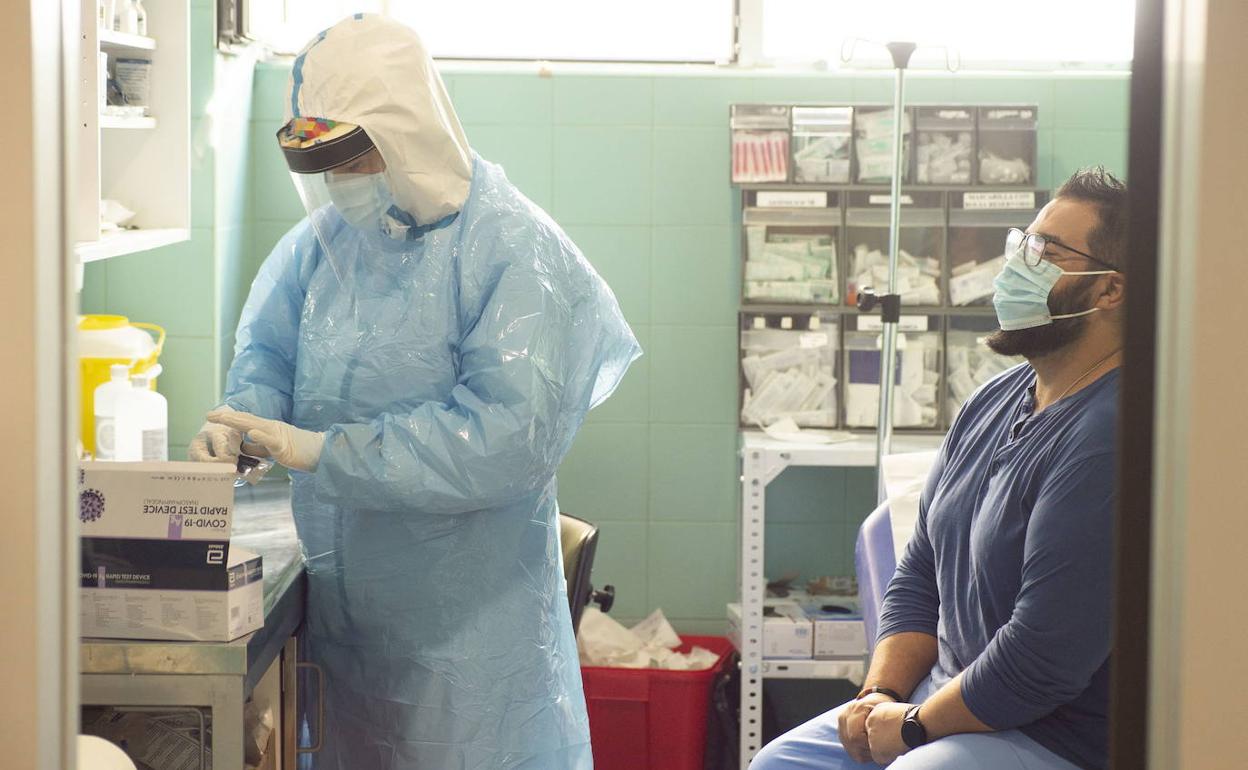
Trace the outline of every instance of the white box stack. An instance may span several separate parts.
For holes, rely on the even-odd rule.
[[[793,591],[789,598],[800,606],[812,624],[813,636],[813,658],[821,659],[861,658],[866,655],[866,644],[865,627],[857,598],[852,596],[813,596],[800,591]]]
[[[763,627],[763,658],[780,660],[811,659],[813,652],[813,625],[803,610],[796,602],[786,599],[766,599]],[[741,618],[741,604],[728,604],[729,636],[740,650]]]
[[[232,465],[175,462],[145,463],[84,462],[79,473],[79,516],[81,523],[81,634],[90,637],[161,640],[230,641],[263,626],[263,569],[260,555],[230,545],[235,471]]]

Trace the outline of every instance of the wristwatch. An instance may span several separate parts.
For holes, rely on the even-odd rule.
[[[919,718],[919,711],[922,705],[914,705],[906,711],[901,728],[901,737],[904,743],[912,750],[924,745],[929,741],[926,729]]]

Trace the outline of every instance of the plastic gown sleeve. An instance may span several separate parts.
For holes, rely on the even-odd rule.
[[[292,421],[292,398],[300,320],[307,286],[313,270],[315,257],[304,256],[319,254],[314,233],[305,221],[288,232],[274,248],[256,276],[244,307],[236,336],[235,357],[227,376],[225,404],[237,410],[285,422]]]
[[[1081,695],[1109,656],[1111,643],[1111,591],[1088,588],[1111,584],[1111,561],[1105,555],[1112,552],[1115,462],[1111,453],[1069,459],[1047,476],[1041,488],[1029,521],[1024,547],[1022,581],[1012,616],[965,671],[962,681],[962,694],[969,709],[985,724],[1001,731],[1033,722]]]
[[[502,269],[478,316],[463,321],[468,331],[459,348],[459,375],[446,403],[426,402],[407,413],[385,413],[365,424],[335,424],[328,429],[317,473],[317,498],[357,509],[404,510],[450,514],[486,509],[510,502],[547,486],[589,407],[609,394],[638,350],[611,300],[587,280],[582,292],[570,292],[535,266],[514,264]]]
[[[950,438],[955,433],[951,429],[932,467],[920,499],[919,512],[914,531],[886,591],[881,610],[878,642],[902,632],[920,632],[936,637],[940,605],[939,592],[935,571],[935,557],[927,529],[928,511],[944,470]]]

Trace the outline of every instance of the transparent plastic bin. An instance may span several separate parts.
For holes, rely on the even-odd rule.
[[[1002,372],[1022,362],[1023,358],[1002,356],[991,351],[985,343],[986,338],[999,329],[996,317],[987,315],[971,316],[951,316],[947,317],[945,371],[946,393],[945,412],[947,425],[951,425],[961,407],[978,388]]]
[[[993,281],[1005,262],[1004,248],[1008,230],[1013,226],[1024,230],[1032,222],[1037,212],[1048,200],[1048,194],[1040,191],[994,192],[975,192],[950,194],[948,255],[950,268],[949,305],[956,307],[992,306]]]
[[[757,190],[744,193],[743,230],[744,257],[742,281],[743,304],[838,304],[840,299],[840,282],[838,264],[842,226],[842,217],[839,193],[831,191],[775,191]]]
[[[979,107],[978,116],[977,180],[980,184],[996,186],[1030,186],[1035,184],[1037,161],[1037,108],[1032,106]]]
[[[943,266],[946,235],[945,230],[944,193],[932,191],[903,193],[902,204],[897,287],[905,306],[937,307],[944,303]],[[869,286],[879,293],[887,291],[889,239],[890,197],[887,193],[850,192],[846,217],[846,305],[856,305],[858,290]]]
[[[793,180],[799,183],[846,184],[850,182],[853,107],[794,107],[792,111],[792,142]]]
[[[975,153],[975,112],[973,107],[915,107],[915,129],[916,139],[914,179],[917,184],[946,185],[968,185],[972,184]]]
[[[899,327],[894,397],[893,426],[897,429],[932,430],[939,426],[942,346],[940,318],[926,315],[903,315]],[[869,316],[849,316],[844,319],[845,428],[874,428],[878,425],[879,392],[882,338],[879,315]]]
[[[893,107],[855,107],[854,112],[854,134],[855,180],[861,184],[886,184],[891,182],[893,175]],[[902,182],[907,182],[912,139],[911,132],[912,128],[910,110],[903,110],[903,141]]]
[[[732,155],[732,171],[731,178],[733,183],[754,183],[785,182],[789,180],[790,140],[790,107],[780,105],[733,105],[731,109]]]
[[[787,417],[804,428],[836,428],[838,423],[839,316],[825,311],[812,313],[742,313],[740,317],[740,422],[743,427],[767,427]]]

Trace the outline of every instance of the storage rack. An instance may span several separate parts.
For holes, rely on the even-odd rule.
[[[742,283],[739,329],[745,329],[745,316],[764,313],[797,316],[829,313],[838,319],[837,356],[844,358],[845,319],[859,315],[856,307],[847,304],[848,266],[847,199],[851,193],[889,194],[887,185],[794,183],[791,162],[786,181],[738,183],[742,213],[741,261]],[[763,611],[766,581],[764,555],[767,486],[788,467],[873,467],[875,463],[875,430],[857,432],[852,441],[830,444],[781,442],[742,423],[740,446],[742,459],[739,573],[742,611],[739,645],[741,660],[739,767],[746,768],[762,746],[762,698],[764,682],[769,679],[843,679],[860,682],[865,673],[866,660],[765,660],[762,653]],[[825,205],[822,224],[836,228],[836,278],[839,283],[837,303],[750,302],[746,300],[744,274],[747,254],[746,215],[758,192],[834,193],[836,205]],[[940,194],[943,229],[940,306],[903,306],[902,313],[939,319],[941,366],[938,425],[935,430],[902,430],[894,433],[893,452],[900,453],[937,449],[953,416],[947,413],[948,333],[955,330],[953,319],[969,319],[971,323],[988,322],[996,316],[991,305],[953,306],[949,296],[949,281],[955,257],[951,252],[951,228],[1027,226],[1033,212],[1016,207],[1029,199],[1036,210],[1047,202],[1049,191],[1035,186],[933,185],[904,184],[902,194]],[[988,206],[972,215],[961,205],[964,193],[990,193]],[[838,373],[837,398],[838,424],[845,423],[844,370]],[[797,213],[793,226],[808,225],[810,214]],[[912,146],[907,178],[913,178],[914,154]],[[804,212],[810,209],[790,208],[775,211]]]
[[[807,316],[814,314],[832,314],[840,320],[837,344],[838,356],[845,354],[845,319],[859,316],[856,307],[848,304],[848,286],[851,246],[848,230],[852,227],[849,202],[849,193],[887,195],[887,188],[876,185],[751,184],[739,185],[743,220],[742,225],[740,268],[742,279],[739,328],[745,328],[744,317],[756,315]],[[941,362],[948,362],[946,340],[950,318],[995,318],[995,311],[990,304],[952,305],[949,295],[949,286],[955,261],[953,230],[969,228],[996,228],[1003,244],[1005,228],[1027,227],[1036,211],[1048,201],[1049,190],[1032,187],[944,186],[903,186],[903,195],[921,195],[938,198],[939,222],[928,224],[942,231],[940,287],[942,302],[938,305],[902,305],[902,316],[938,319],[936,328],[929,328],[941,336]],[[745,295],[745,266],[748,246],[745,228],[752,224],[789,227],[823,227],[836,230],[836,275],[840,285],[839,303],[801,303],[750,300]],[[835,194],[837,205],[819,208],[761,208],[755,205],[757,192],[785,192]],[[896,428],[902,432],[916,431],[943,432],[954,418],[947,408],[946,363],[942,363],[938,397],[938,424],[927,428]],[[1002,208],[964,209],[960,205],[966,193],[995,196],[985,199],[992,206],[997,201],[1008,203],[1031,202],[1026,208]],[[836,426],[845,426],[845,376],[840,376],[837,385],[839,415]],[[738,365],[739,379],[738,417],[743,404],[745,382]],[[742,430],[759,427],[739,421]],[[909,227],[903,207],[903,229]]]
[[[765,590],[764,555],[767,486],[788,467],[872,467],[875,462],[875,439],[873,434],[863,434],[848,442],[832,444],[803,444],[777,441],[758,431],[743,431],[741,440],[742,472],[741,552],[739,566],[742,613],[739,650],[741,656],[740,767],[745,768],[762,746],[761,713],[764,680],[770,679],[842,679],[860,683],[865,673],[865,661],[861,659],[815,660],[765,660],[762,654],[763,610]],[[939,434],[896,434],[893,443],[894,451],[900,453],[936,449],[942,439]]]

